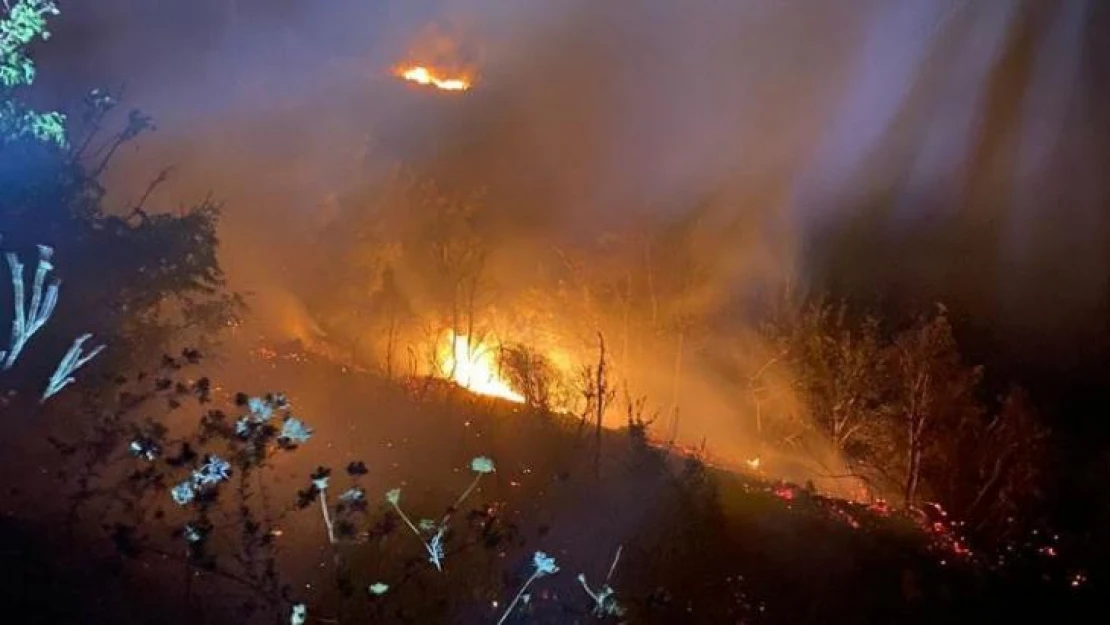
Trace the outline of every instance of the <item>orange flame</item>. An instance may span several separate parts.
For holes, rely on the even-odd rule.
[[[470,81],[463,77],[444,77],[439,75],[433,70],[423,66],[411,66],[413,67],[402,68],[397,71],[398,76],[405,80],[426,86],[431,86],[441,90],[450,91],[467,91],[471,86]]]
[[[476,341],[469,341],[467,336],[448,331],[438,351],[438,364],[442,373],[450,377],[459,385],[477,394],[501,398],[517,403],[524,403],[525,397],[514,390],[508,382],[501,377],[495,354],[491,349]]]

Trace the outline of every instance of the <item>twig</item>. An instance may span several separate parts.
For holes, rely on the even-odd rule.
[[[537,568],[533,573],[519,590],[498,621],[496,625],[502,625],[504,622],[512,612],[516,604],[529,586],[533,582],[542,574]]]
[[[446,525],[452,515],[477,486],[483,474],[483,473],[478,472],[475,477],[468,487],[452,505],[444,516],[441,521],[441,525]]]
[[[608,584],[617,566],[623,549],[623,545],[619,545],[616,552],[614,559],[612,563],[605,579],[605,584]]]
[[[327,531],[329,542],[334,545],[336,543],[336,539],[334,533],[333,523],[330,517],[329,511],[326,500],[326,489],[320,489],[319,499],[321,506],[321,508]]]

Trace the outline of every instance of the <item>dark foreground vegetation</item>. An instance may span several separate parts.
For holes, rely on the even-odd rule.
[[[969,622],[1020,614],[1060,618],[1095,594],[1094,585],[1071,586],[1073,572],[1046,552],[1067,547],[1052,539],[1008,545],[1001,553],[979,552],[963,543],[958,527],[933,508],[912,513],[821,497],[805,487],[717,471],[693,455],[649,445],[638,425],[604,434],[600,478],[594,474],[592,438],[575,420],[477,397],[439,382],[395,387],[306,358],[283,361],[266,371],[272,381],[312,378],[367,411],[359,418],[375,424],[362,430],[357,419],[342,440],[310,439],[299,449],[271,432],[265,450],[255,454],[226,428],[250,409],[198,382],[200,366],[180,359],[125,392],[144,399],[92,440],[105,455],[55,441],[65,472],[49,477],[32,476],[7,493],[7,508],[33,507],[38,513],[6,515],[2,554],[10,608],[25,616],[21,622],[287,622],[292,605],[306,603],[311,622],[494,622],[531,571],[532,552],[543,551],[555,558],[561,571],[539,579],[508,622],[592,622],[594,604],[577,579],[579,572],[598,588],[621,550],[609,580],[626,622],[783,623],[896,623]],[[185,508],[174,504],[169,489],[209,452],[232,459],[231,478]],[[419,541],[386,500],[386,491],[403,485],[402,507],[416,518],[448,516],[443,573],[434,569]],[[329,494],[360,487],[366,498],[347,502],[329,495],[337,542],[331,544],[312,481],[321,470],[295,460],[302,453],[330,462]],[[457,511],[448,507],[472,479],[468,469],[474,456],[490,456],[497,466]],[[165,455],[152,460],[128,446],[135,439]],[[163,422],[178,423],[180,434],[162,431]],[[203,537],[192,541],[182,533],[196,527]],[[48,492],[55,509],[34,502]],[[377,583],[389,585],[380,595],[370,589]]]

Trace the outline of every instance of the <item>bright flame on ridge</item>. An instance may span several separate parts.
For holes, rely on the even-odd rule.
[[[398,75],[404,79],[421,85],[432,86],[438,89],[449,91],[464,91],[470,89],[471,83],[467,79],[460,77],[442,77],[432,70],[423,66],[412,66],[414,67],[405,68],[398,70]]]
[[[445,336],[438,352],[438,364],[442,373],[452,378],[457,384],[477,394],[500,398],[519,403],[524,403],[525,397],[517,392],[500,375],[495,352],[477,341],[471,342],[466,335],[461,335],[450,330]]]

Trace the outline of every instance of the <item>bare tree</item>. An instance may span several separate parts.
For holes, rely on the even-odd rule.
[[[920,317],[913,325],[895,338],[889,350],[895,381],[889,413],[902,430],[901,453],[904,468],[902,487],[904,503],[909,505],[917,500],[928,455],[938,457],[938,450],[958,439],[958,425],[963,419],[978,418],[982,409],[973,396],[981,378],[981,368],[966,366],[959,355],[945,309],[939,306],[936,315]]]
[[[546,358],[540,352],[521,344],[512,344],[500,347],[498,362],[500,369],[512,387],[525,398],[525,404],[544,412],[550,411],[557,384],[557,373]]]
[[[883,419],[888,382],[883,350],[884,346],[877,321],[869,317],[857,322],[852,319],[846,304],[832,305],[822,299],[790,313],[768,329],[780,355],[772,358],[753,377],[749,387],[758,388],[756,381],[764,375],[768,367],[780,359],[784,360],[795,379],[794,384],[806,405],[812,421],[840,454],[858,459],[869,454],[868,446],[872,444],[868,439]]]
[[[585,401],[585,406],[581,421],[584,425],[589,418],[594,421],[595,442],[594,449],[594,462],[595,476],[600,478],[600,462],[602,439],[602,428],[604,415],[616,397],[616,390],[610,386],[607,355],[604,336],[599,330],[597,334],[598,340],[598,360],[596,366],[587,366],[582,368],[580,380],[581,393]]]

